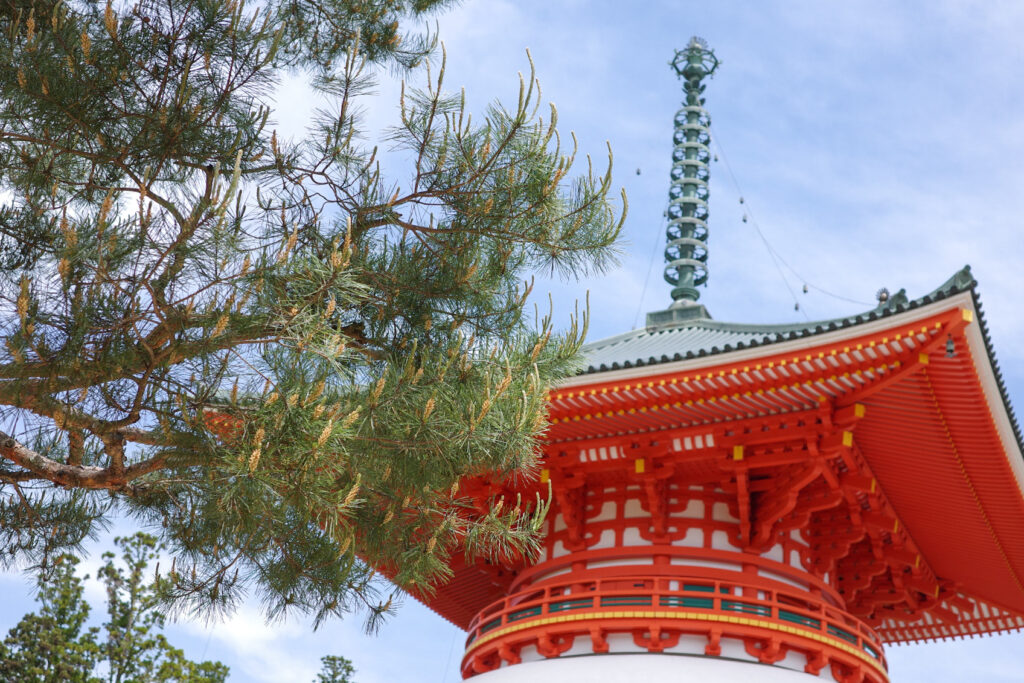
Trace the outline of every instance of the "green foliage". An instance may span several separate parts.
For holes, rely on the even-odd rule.
[[[115,554],[108,552],[103,554],[104,563],[97,576],[105,585],[107,596],[107,620],[104,624],[105,636],[103,647],[104,658],[109,668],[108,680],[114,683],[134,681],[206,683],[224,683],[229,669],[221,663],[206,661],[198,663],[187,660],[181,650],[170,645],[161,631],[165,623],[164,614],[159,610],[161,581],[147,581],[147,570],[162,548],[154,537],[140,532],[131,537],[114,539],[121,551],[121,566],[115,565]]]
[[[158,547],[154,538],[143,533],[129,538],[115,540],[122,551],[121,564],[116,564],[113,553],[104,553],[105,562],[98,575],[106,587],[108,615],[102,634],[97,627],[84,628],[91,607],[83,600],[82,580],[75,573],[76,559],[68,554],[60,556],[48,578],[39,580],[37,598],[41,605],[40,612],[26,615],[8,634],[0,646],[0,672],[2,679],[27,683],[199,683],[224,683],[229,668],[217,662],[196,663],[185,658],[182,651],[170,645],[161,632],[165,620],[156,607],[159,582],[146,582],[145,570],[156,555]]]
[[[329,655],[321,658],[322,666],[321,671],[313,683],[354,683],[353,677],[355,670],[350,660],[344,657]]]
[[[98,628],[84,628],[89,615],[89,606],[82,598],[83,589],[81,581],[75,574],[76,558],[66,555],[58,558],[49,580],[39,582],[37,600],[40,604],[40,612],[25,615],[0,644],[0,680],[55,683],[62,681],[73,683],[93,683],[99,680],[91,675],[101,656],[101,649],[97,641]]]
[[[532,272],[556,272],[568,277],[608,265],[621,222],[609,198],[610,174],[569,176],[575,152],[561,149],[554,108],[542,110],[532,72],[511,109],[495,104],[474,120],[461,97],[443,91],[444,56],[431,51],[431,36],[403,30],[445,3],[426,0],[297,1],[149,0],[105,6],[79,0],[0,0],[0,542],[0,559],[53,570],[52,557],[76,546],[114,514],[127,514],[158,532],[176,562],[160,593],[183,609],[226,610],[253,591],[273,617],[294,609],[322,618],[366,606],[372,618],[388,610],[370,567],[387,567],[400,587],[424,587],[447,576],[447,559],[456,549],[494,559],[535,551],[543,503],[496,506],[485,515],[457,493],[467,474],[532,475],[550,383],[576,370],[585,319],[556,335],[549,318],[534,320],[527,306]],[[407,163],[388,178],[381,173],[374,144],[362,138],[362,107],[381,67],[402,70],[411,83],[395,105],[401,120],[385,139]],[[311,113],[306,134],[290,143],[272,129],[273,85],[286,69],[306,75],[323,108]]]

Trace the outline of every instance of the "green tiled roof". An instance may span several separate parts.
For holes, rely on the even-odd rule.
[[[585,344],[582,350],[587,362],[585,373],[594,373],[701,357],[811,336],[834,330],[850,327],[911,310],[965,291],[973,291],[976,284],[967,265],[935,290],[918,299],[910,300],[902,290],[874,309],[858,315],[819,321],[771,325],[722,322],[703,317],[655,325]]]

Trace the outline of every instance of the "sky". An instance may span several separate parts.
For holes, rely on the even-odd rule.
[[[1024,284],[1021,220],[1024,211],[1024,3],[1009,1],[760,0],[756,1],[469,0],[438,18],[440,36],[447,46],[447,88],[465,87],[470,107],[480,112],[494,97],[514,102],[529,47],[547,100],[557,104],[561,132],[572,130],[600,168],[609,141],[614,153],[614,181],[630,198],[620,267],[577,282],[540,282],[555,294],[556,319],[565,320],[575,301],[590,293],[591,340],[627,331],[648,312],[670,304],[669,287],[661,277],[673,117],[681,101],[681,88],[667,61],[695,34],[707,39],[722,64],[705,91],[719,162],[711,165],[710,279],[701,299],[716,319],[741,322],[782,322],[833,317],[870,309],[879,287],[920,297],[970,263],[1013,404],[1024,407],[1024,313],[1017,301]],[[310,681],[323,654],[341,654],[355,661],[358,683],[450,683],[459,680],[462,633],[410,599],[374,638],[363,635],[359,617],[325,625],[315,632],[304,620],[266,625],[256,605],[246,605],[226,623],[172,623],[167,636],[193,658],[216,658],[232,666],[232,682]],[[1024,669],[1024,635],[1013,635],[888,648],[891,679],[897,683],[1018,682]],[[0,634],[31,608],[31,585],[18,574],[1,574]],[[294,130],[312,106],[298,83],[282,83],[278,121],[283,131]],[[398,85],[386,78],[367,108],[373,130],[395,119]],[[101,591],[91,583],[88,594],[99,604]],[[758,229],[782,261],[773,260]]]

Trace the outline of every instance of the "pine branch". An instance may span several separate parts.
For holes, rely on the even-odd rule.
[[[39,480],[48,480],[61,486],[88,489],[104,489],[114,491],[122,491],[132,481],[166,466],[167,461],[165,456],[154,457],[119,469],[63,464],[47,458],[27,447],[5,432],[0,431],[0,455],[27,471],[2,475],[18,481]]]
[[[549,317],[532,323],[527,308],[534,270],[558,265],[567,273],[602,268],[612,257],[621,222],[609,197],[610,173],[571,179],[552,115],[545,121],[532,68],[512,109],[492,105],[478,122],[471,119],[465,97],[444,93],[444,72],[412,67],[432,52],[433,37],[409,34],[407,22],[443,2],[393,0],[191,4],[157,0],[96,10],[81,0],[68,0],[34,28],[0,8],[0,412],[0,536],[13,551],[41,565],[55,552],[75,545],[115,509],[159,530],[176,561],[194,571],[173,571],[166,592],[182,610],[228,610],[250,586],[273,615],[302,610],[320,619],[364,608],[374,620],[388,611],[368,566],[395,567],[394,580],[407,588],[445,579],[453,552],[504,562],[533,552],[544,506],[540,500],[502,510],[500,501],[459,499],[460,481],[487,472],[529,477],[534,472],[549,385],[574,371],[585,323],[556,334]],[[402,124],[385,137],[407,161],[382,172],[374,145],[362,142],[362,108],[382,63],[410,70],[399,104]],[[326,105],[310,116],[307,134],[287,144],[268,125],[282,68],[306,74]]]

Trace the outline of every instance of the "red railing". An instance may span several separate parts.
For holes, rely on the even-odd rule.
[[[840,641],[866,654],[885,669],[886,663],[880,638],[873,630],[852,616],[806,593],[787,592],[733,581],[678,577],[620,576],[587,581],[576,581],[531,587],[489,605],[471,622],[467,644],[467,660],[471,657],[475,642],[488,633],[515,624],[525,626],[531,621],[571,613],[585,619],[588,613],[596,614],[610,610],[679,612],[742,616],[771,628],[771,624],[795,627],[824,637],[825,641]],[[613,622],[603,627],[615,631]]]

